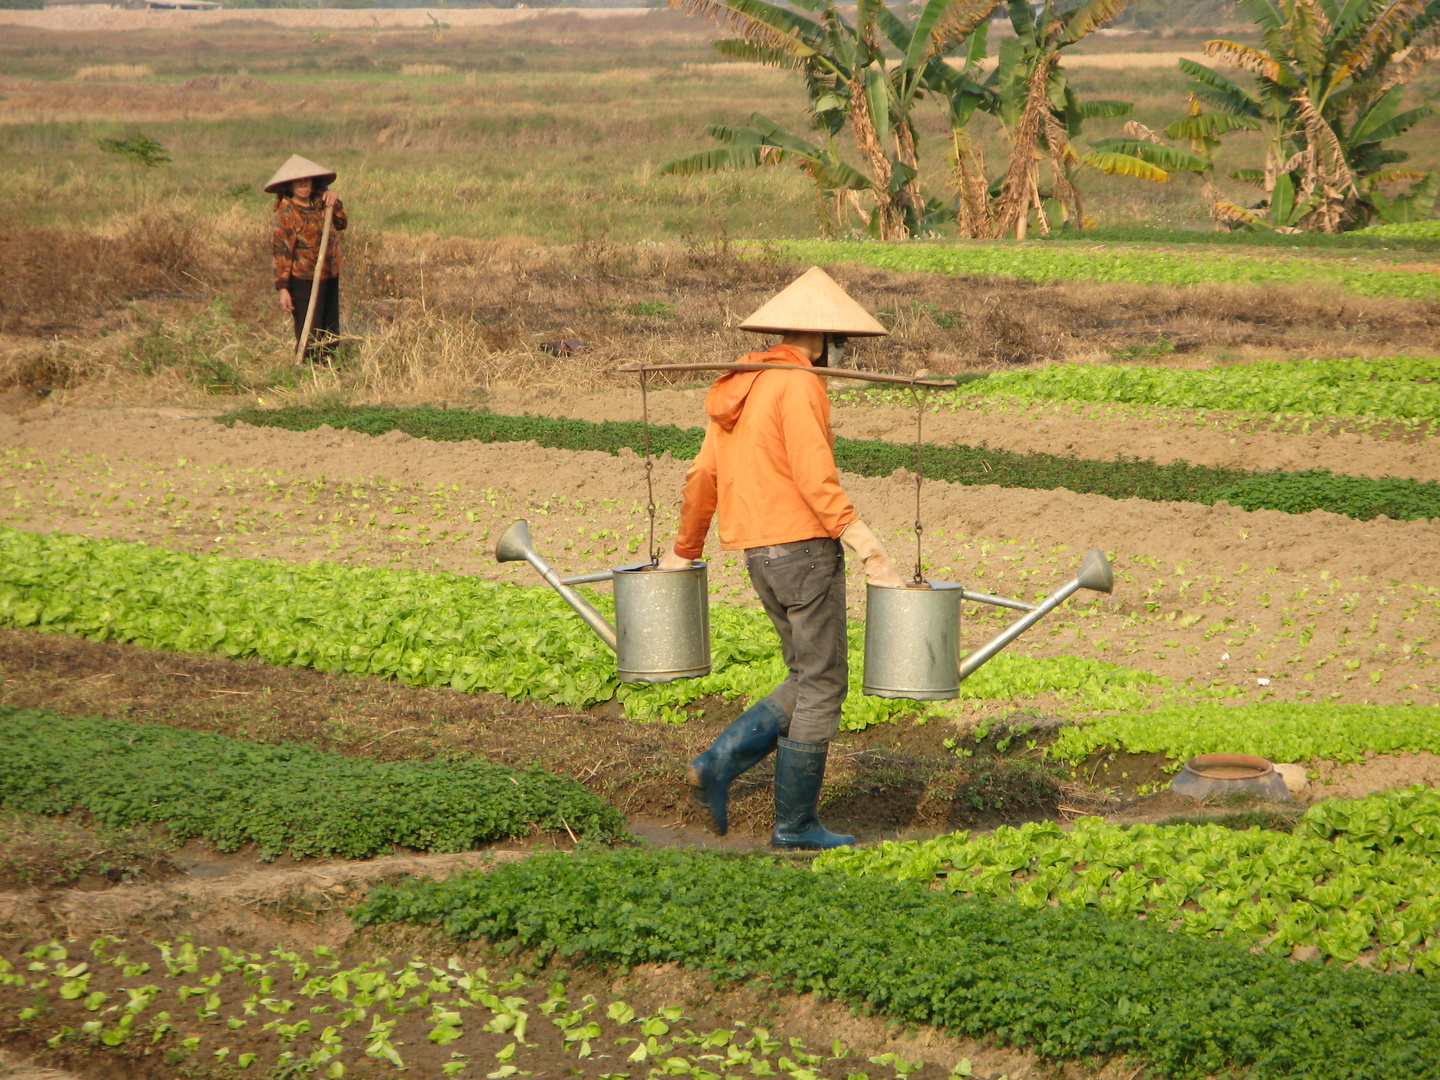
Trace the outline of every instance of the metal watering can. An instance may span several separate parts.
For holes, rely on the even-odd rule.
[[[1113,572],[1101,549],[1091,547],[1075,576],[1038,604],[968,590],[955,583],[922,581],[898,587],[867,585],[863,691],[867,695],[918,700],[950,700],[958,696],[961,682],[1080,588],[1109,594],[1113,588]],[[1027,612],[993,639],[963,658],[960,654],[960,628],[961,602],[966,600]]]
[[[649,562],[618,566],[611,570],[560,578],[534,548],[525,520],[516,520],[499,538],[495,551],[497,562],[527,561],[616,654],[620,682],[660,683],[706,675],[711,669],[707,563],[698,561],[688,569],[662,571]],[[613,582],[616,625],[612,625],[572,587],[601,581]]]

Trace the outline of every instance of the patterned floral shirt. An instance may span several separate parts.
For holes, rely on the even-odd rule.
[[[272,245],[276,291],[288,289],[292,277],[310,280],[315,277],[315,266],[321,239],[325,207],[321,198],[315,197],[302,202],[292,197],[284,198],[275,212]],[[321,279],[337,277],[343,264],[338,233],[346,228],[347,216],[342,203],[337,199],[334,209],[332,232],[327,249],[325,264],[320,275]]]

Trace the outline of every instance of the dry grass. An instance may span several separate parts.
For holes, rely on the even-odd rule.
[[[483,240],[377,231],[358,221],[343,236],[342,311],[343,351],[335,370],[293,369],[291,329],[271,290],[267,220],[240,207],[212,216],[177,201],[119,217],[98,231],[0,225],[0,328],[25,344],[0,352],[0,393],[15,385],[89,401],[214,402],[216,394],[264,398],[267,404],[337,394],[358,401],[479,403],[501,384],[572,391],[616,384],[615,370],[627,361],[698,361],[739,356],[764,342],[733,327],[804,268],[756,247],[741,248],[726,241],[631,245],[597,234],[567,246],[546,246],[525,239]],[[1078,282],[1044,284],[886,271],[854,265],[828,267],[848,290],[892,327],[891,338],[856,344],[852,362],[871,370],[907,373],[923,366],[941,374],[993,369],[1048,360],[1131,360],[1191,365],[1267,356],[1378,355],[1431,347],[1440,328],[1440,303],[1356,298],[1337,289],[1216,285],[1185,288]],[[555,358],[539,346],[556,339],[577,339],[591,346],[573,357]]]
[[[438,77],[454,74],[455,70],[452,66],[446,64],[424,63],[407,63],[400,66],[400,73],[405,76]]]
[[[149,80],[155,78],[155,70],[147,64],[108,63],[104,64],[82,66],[77,71],[74,78],[81,81],[136,81]]]

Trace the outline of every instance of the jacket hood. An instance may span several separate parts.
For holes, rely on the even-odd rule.
[[[743,371],[727,373],[716,380],[706,395],[705,412],[726,431],[732,430],[737,423],[754,382],[764,372]],[[767,350],[748,354],[738,360],[742,363],[772,363],[813,366],[808,358],[793,346],[777,345]]]

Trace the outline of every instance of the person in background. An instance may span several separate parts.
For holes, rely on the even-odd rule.
[[[775,847],[823,849],[854,843],[854,836],[829,832],[819,821],[817,808],[831,739],[836,735],[848,686],[844,551],[862,559],[868,582],[895,588],[904,585],[893,564],[839,485],[824,380],[807,372],[773,371],[726,373],[712,385],[704,404],[710,421],[699,453],[686,477],[678,538],[658,566],[660,571],[686,568],[701,555],[712,517],[718,511],[722,548],[744,550],[751,581],[779,636],[789,675],[781,685],[741,714],[686,770],[693,797],[721,836],[727,831],[729,783],[775,750]],[[847,336],[879,336],[889,333],[820,268],[812,268],[740,325],[743,330],[784,335],[781,343],[741,358],[742,362],[806,368],[838,363]]]
[[[275,194],[272,248],[276,292],[281,309],[293,317],[297,346],[303,330],[312,289],[319,288],[311,335],[305,354],[307,361],[331,357],[339,332],[339,274],[343,262],[339,234],[349,223],[343,204],[328,187],[336,178],[336,173],[298,155],[292,155],[264,187],[265,192]],[[331,233],[323,266],[317,269],[326,206],[334,208]]]

